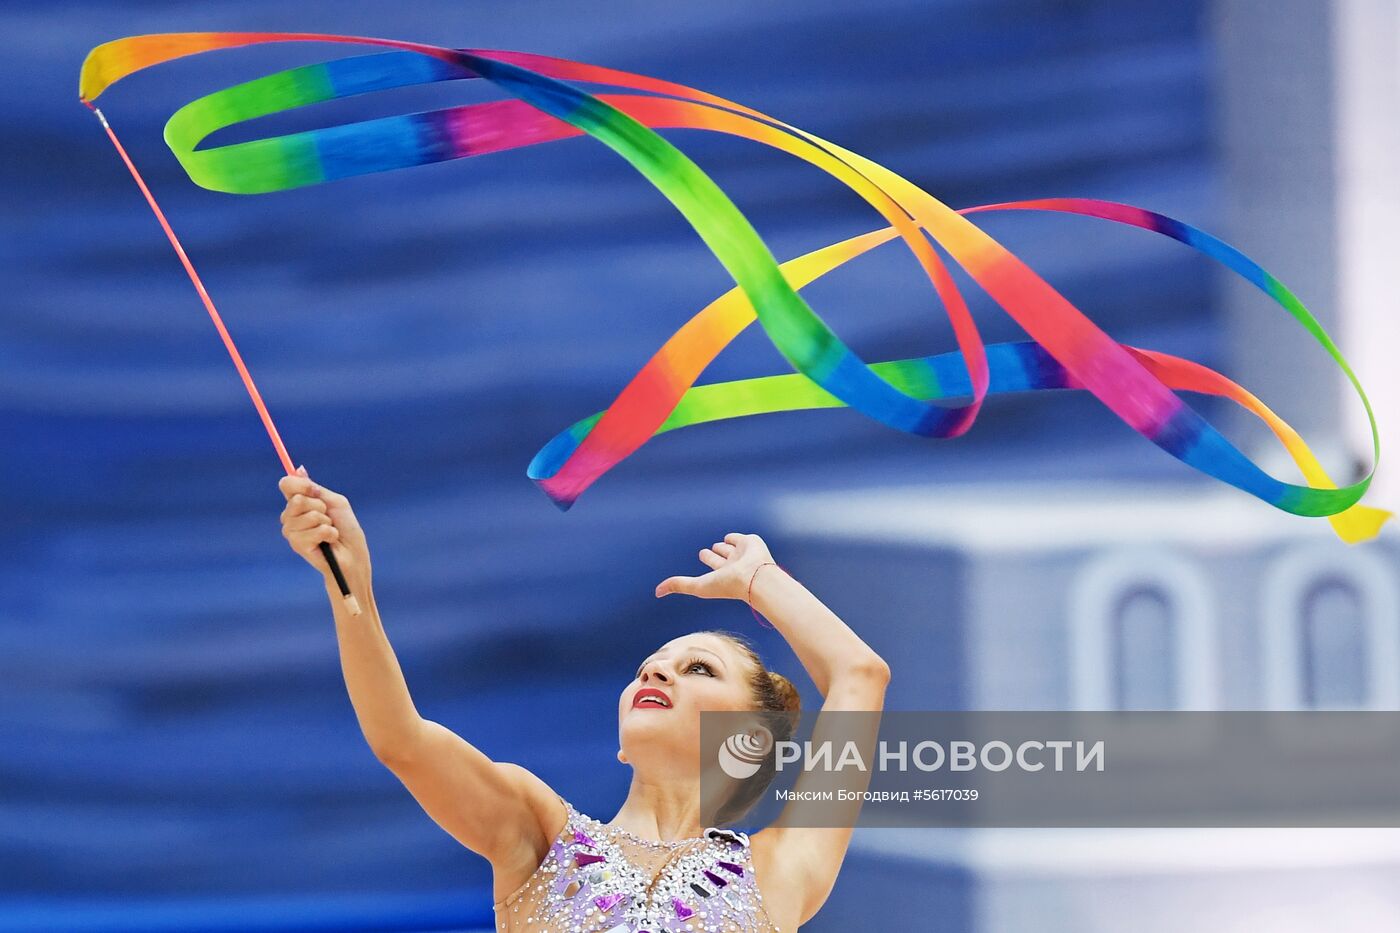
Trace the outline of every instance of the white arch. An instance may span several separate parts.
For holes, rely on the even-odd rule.
[[[1217,647],[1215,641],[1215,606],[1207,579],[1198,564],[1175,551],[1154,547],[1133,547],[1101,553],[1090,559],[1077,575],[1069,595],[1069,642],[1071,704],[1075,710],[1105,710],[1113,708],[1111,647],[1114,608],[1128,591],[1146,587],[1158,589],[1168,597],[1172,608],[1176,710],[1211,710],[1217,706]]]
[[[1362,604],[1368,696],[1361,710],[1400,710],[1400,597],[1394,572],[1372,548],[1347,548],[1333,542],[1294,546],[1272,562],[1261,581],[1261,639],[1265,709],[1296,710],[1304,708],[1301,644],[1303,600],[1319,582],[1338,578],[1354,585]]]

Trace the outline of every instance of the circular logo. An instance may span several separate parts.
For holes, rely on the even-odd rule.
[[[729,777],[740,780],[750,778],[758,772],[764,759],[774,744],[771,732],[761,724],[748,731],[737,733],[727,738],[718,751],[718,760],[721,768]]]

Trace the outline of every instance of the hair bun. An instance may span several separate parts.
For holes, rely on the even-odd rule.
[[[784,675],[769,671],[768,675],[775,692],[781,700],[784,710],[788,712],[801,712],[801,697],[794,684]]]

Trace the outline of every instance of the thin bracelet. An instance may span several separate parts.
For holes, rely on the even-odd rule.
[[[749,605],[754,617],[760,624],[770,628],[776,628],[760,615],[754,608],[752,604],[752,590],[753,584],[758,572],[762,567],[770,564],[775,566],[787,573],[785,568],[773,561],[765,561],[757,567],[751,576],[748,587],[746,601]]]

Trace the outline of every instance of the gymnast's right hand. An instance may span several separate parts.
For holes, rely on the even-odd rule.
[[[320,572],[330,585],[334,585],[332,575],[319,546],[323,541],[328,543],[354,593],[357,583],[368,584],[370,577],[370,560],[365,536],[346,497],[312,481],[303,466],[298,468],[297,474],[281,477],[278,485],[288,503],[281,514],[282,533],[292,549]]]

